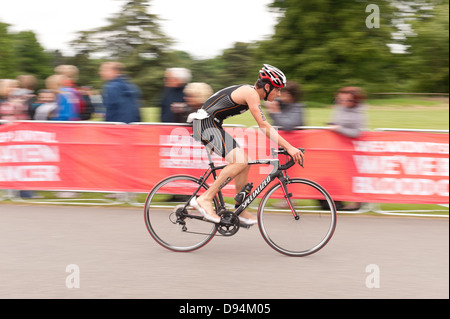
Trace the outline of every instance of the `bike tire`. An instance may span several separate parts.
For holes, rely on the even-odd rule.
[[[216,234],[217,228],[215,224],[199,219],[187,217],[183,219],[178,220],[176,210],[184,206],[200,185],[202,185],[198,195],[208,189],[208,185],[204,184],[198,179],[194,177],[186,175],[176,175],[167,178],[159,182],[149,193],[145,202],[144,211],[144,216],[147,229],[154,240],[162,246],[172,251],[179,252],[189,252],[200,248],[207,244]],[[201,215],[189,206],[189,215]],[[214,199],[214,206],[217,212],[219,205],[217,199]],[[182,198],[179,202],[171,200],[175,197]],[[186,225],[187,231],[182,227]]]
[[[322,186],[308,179],[291,179],[286,182],[287,189],[299,217],[297,221],[289,206],[284,204],[287,200],[280,184],[275,185],[267,191],[260,203],[258,210],[258,221],[259,229],[263,238],[270,247],[279,252],[286,255],[296,257],[303,257],[315,253],[324,247],[329,241],[333,235],[336,227],[336,222],[337,216],[334,202],[329,194]],[[317,204],[319,200],[326,201],[329,206],[324,208]],[[275,203],[281,203],[281,208],[277,208]]]

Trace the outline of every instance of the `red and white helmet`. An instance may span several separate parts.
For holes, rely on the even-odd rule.
[[[274,87],[280,88],[284,88],[286,85],[286,77],[282,71],[277,68],[267,64],[264,64],[263,68],[260,70],[259,75],[259,80],[265,83],[269,83],[270,84]]]

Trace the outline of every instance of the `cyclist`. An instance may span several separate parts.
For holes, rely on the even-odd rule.
[[[266,119],[261,107],[261,100],[271,101],[280,96],[281,90],[286,86],[286,76],[278,69],[268,64],[264,64],[255,85],[237,85],[226,88],[216,93],[208,99],[200,110],[190,115],[188,121],[193,123],[193,134],[195,139],[202,142],[206,148],[213,151],[224,158],[229,163],[224,169],[208,190],[196,199],[195,197],[191,200],[190,205],[197,209],[206,219],[215,223],[220,223],[220,217],[216,214],[212,205],[212,200],[219,190],[229,183],[234,178],[237,193],[247,184],[249,170],[247,154],[240,148],[238,144],[222,127],[223,119],[237,115],[249,110],[259,126],[268,138],[287,150],[297,164],[303,159],[303,153],[282,138]],[[245,210],[239,217],[241,224],[252,225],[257,223],[257,218]]]

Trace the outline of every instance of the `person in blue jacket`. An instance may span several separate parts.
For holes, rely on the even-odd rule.
[[[56,97],[57,108],[49,114],[48,119],[54,121],[76,121],[80,120],[79,116],[77,98],[69,88],[64,85],[68,79],[65,75],[56,74],[48,77],[45,82],[46,84],[46,88],[50,90],[55,93]]]
[[[102,96],[104,105],[106,110],[105,117],[105,121],[110,122],[124,122],[122,123],[140,122],[141,120],[139,101],[141,96],[141,93],[138,87],[129,81],[128,77],[123,74],[125,68],[123,64],[119,62],[106,62],[101,65],[99,73],[101,77],[106,83],[103,88]]]
[[[168,123],[185,123],[186,120],[183,114],[187,107],[185,99],[184,89],[191,79],[191,71],[185,68],[168,68],[165,73],[164,82],[164,88],[163,95],[160,102],[161,112],[161,122]]]

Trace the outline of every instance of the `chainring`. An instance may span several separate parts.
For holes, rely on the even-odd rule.
[[[218,214],[221,218],[221,222],[217,226],[217,231],[224,236],[231,236],[235,234],[236,234],[240,227],[240,222],[238,216],[234,213],[230,211],[223,211]]]

